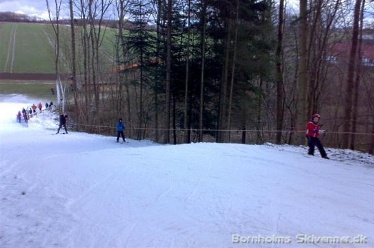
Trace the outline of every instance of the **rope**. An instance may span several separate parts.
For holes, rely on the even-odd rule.
[[[181,128],[171,128],[167,129],[163,128],[147,128],[131,127],[132,130],[146,130],[157,131],[155,130],[162,131],[188,131],[201,132],[199,131],[208,132],[252,132],[273,133],[305,133],[305,130],[267,130],[249,129],[243,130],[245,129],[233,129],[229,130],[219,129],[199,129],[193,128],[189,129]],[[374,135],[374,133],[358,132],[354,133],[352,132],[332,132],[326,131],[326,134],[345,134],[366,135]],[[76,122],[75,126],[84,126],[89,127],[102,128],[115,129],[115,126],[97,125],[93,125],[77,123]]]

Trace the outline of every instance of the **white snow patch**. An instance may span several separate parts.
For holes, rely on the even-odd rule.
[[[327,149],[331,160],[325,160],[317,156],[306,156],[306,147],[267,144],[257,145],[203,143],[176,145],[161,145],[148,141],[129,140],[129,143],[117,144],[115,138],[70,131],[67,135],[54,135],[57,129],[57,118],[52,112],[45,111],[30,120],[29,127],[16,123],[16,112],[38,101],[19,96],[2,96],[0,100],[0,228],[0,247],[374,247],[374,160],[372,155],[347,150]]]

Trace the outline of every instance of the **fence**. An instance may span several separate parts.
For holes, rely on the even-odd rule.
[[[217,142],[217,137],[221,136],[221,142],[230,143],[255,144],[262,144],[267,142],[274,143],[276,140],[276,134],[280,132],[282,133],[281,143],[285,144],[302,145],[306,145],[305,132],[304,130],[293,131],[291,130],[276,130],[238,129],[232,130],[202,129],[179,129],[147,128],[138,128],[130,125],[126,130],[126,136],[135,139],[148,139],[157,142],[163,142],[165,130],[170,132],[170,143],[177,144],[186,143],[186,134],[189,137],[188,142]],[[346,132],[328,132],[324,134],[320,134],[319,138],[326,147],[338,148],[342,148],[342,142],[344,135],[352,135],[352,133]],[[91,125],[76,123],[74,127],[78,130],[105,135],[116,135],[115,124],[112,126],[104,125]],[[374,146],[372,145],[374,133],[354,133],[356,137],[354,145],[354,149],[359,151],[368,152]],[[202,130],[203,136],[199,137]]]

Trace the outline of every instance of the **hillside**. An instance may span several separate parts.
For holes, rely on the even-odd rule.
[[[307,156],[305,147],[285,146],[200,143],[177,145],[161,145],[146,141],[129,140],[129,143],[116,143],[113,137],[74,132],[56,135],[56,116],[48,110],[31,119],[28,127],[15,122],[15,115],[19,109],[37,101],[19,96],[2,96],[0,100],[0,107],[5,110],[0,117],[0,224],[0,248],[22,247],[224,247],[354,247],[365,248],[374,246],[373,171],[373,157],[366,154],[335,149],[330,150],[331,160]]]
[[[4,58],[0,60],[0,72],[17,74],[15,73],[43,73],[47,74],[54,73],[54,41],[49,37],[51,33],[49,25],[28,23],[0,23],[0,57]]]
[[[55,67],[55,54],[54,50],[55,42],[55,36],[51,26],[47,24],[35,23],[14,23],[0,22],[0,79],[29,80],[49,80],[54,79]],[[68,26],[61,26],[61,33],[60,70],[61,74],[65,74],[69,72],[69,65],[68,58],[71,57],[69,46],[70,38]],[[114,37],[114,31],[108,30],[104,35],[101,51],[102,58],[102,65],[105,71],[109,71],[113,66],[113,50],[112,37]],[[81,50],[78,45],[77,52],[80,57]]]

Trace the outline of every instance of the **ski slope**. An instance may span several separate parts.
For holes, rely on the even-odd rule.
[[[71,131],[67,134],[54,135],[57,129],[57,118],[49,110],[30,120],[28,127],[15,123],[17,111],[40,101],[17,96],[0,96],[1,115],[0,120],[0,248],[27,247],[221,247],[374,247],[374,158],[370,155],[347,150],[327,149],[331,160],[305,156],[306,148],[291,146],[200,143],[177,145],[161,145],[148,141],[129,140],[129,143],[116,143],[115,138]]]

